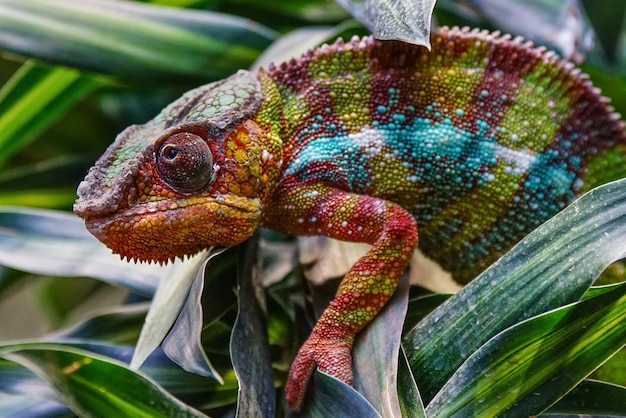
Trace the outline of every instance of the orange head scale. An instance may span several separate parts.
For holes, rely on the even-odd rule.
[[[211,246],[231,246],[248,238],[259,224],[263,203],[269,189],[268,172],[273,172],[281,157],[265,146],[268,134],[254,121],[262,104],[261,88],[256,78],[248,72],[242,71],[226,79],[189,91],[146,124],[130,126],[122,132],[90,171],[78,188],[78,198],[74,206],[75,213],[85,220],[88,230],[116,253],[130,259],[162,262],[177,256],[191,255]]]

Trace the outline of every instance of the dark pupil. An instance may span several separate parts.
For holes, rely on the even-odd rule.
[[[166,150],[165,157],[171,160],[175,159],[179,153],[179,150],[173,147],[170,147]]]

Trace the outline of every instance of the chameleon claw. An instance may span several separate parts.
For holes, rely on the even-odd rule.
[[[354,382],[352,367],[352,341],[338,340],[320,337],[314,332],[300,349],[291,367],[285,389],[286,398],[291,411],[298,412],[302,407],[310,377],[317,366],[321,372],[322,371],[352,386]]]
[[[313,351],[309,349],[305,350],[306,344],[299,351],[290,369],[287,382],[285,388],[285,394],[288,405],[291,410],[297,412],[301,409],[306,391],[307,384],[316,366],[315,362],[313,359]]]

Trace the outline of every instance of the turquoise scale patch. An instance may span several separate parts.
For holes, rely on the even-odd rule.
[[[555,212],[561,200],[572,197],[571,188],[577,177],[563,164],[558,163],[558,151],[546,150],[544,154],[536,154],[526,150],[514,150],[498,143],[495,136],[487,134],[490,125],[482,120],[475,121],[475,132],[456,127],[448,117],[436,122],[426,118],[415,118],[410,124],[388,123],[369,126],[357,133],[348,134],[336,131],[336,126],[326,126],[326,134],[310,140],[286,169],[286,175],[299,175],[304,180],[316,179],[345,185],[357,193],[363,193],[379,184],[389,184],[378,177],[385,171],[380,164],[401,162],[409,174],[404,178],[395,179],[399,191],[407,182],[416,183],[428,191],[428,205],[421,205],[416,195],[415,205],[419,207],[415,216],[421,221],[427,221],[443,208],[471,193],[478,187],[484,187],[492,183],[497,186],[498,179],[491,168],[499,164],[508,176],[518,177],[521,190],[517,193],[512,204],[530,206],[542,215]],[[321,165],[333,168],[326,171],[317,169]],[[393,195],[396,190],[385,190],[385,194]],[[379,165],[372,167],[373,156]],[[399,123],[403,116],[395,118]]]

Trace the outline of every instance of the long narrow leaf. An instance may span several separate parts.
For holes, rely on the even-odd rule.
[[[72,410],[82,417],[169,417],[173,416],[186,417],[204,417],[204,415],[184,404],[168,393],[150,378],[127,368],[123,363],[82,350],[61,345],[38,343],[25,343],[2,347],[0,356],[23,365],[43,378]]]
[[[377,410],[383,416],[401,416],[401,411],[397,384],[398,356],[404,319],[408,305],[409,275],[405,273],[392,297],[375,319],[357,338],[353,352],[355,376],[355,387]]]
[[[435,0],[339,0],[340,4],[345,8],[358,20],[372,31],[375,36],[380,39],[396,39],[430,47],[430,36],[431,18],[435,5]]]
[[[209,255],[205,252],[200,253],[183,264],[181,270],[160,282],[146,317],[131,364],[131,369],[138,369],[153,351],[159,346],[178,317],[190,291],[191,286],[195,278],[199,276],[203,277],[205,267],[212,257],[217,255],[222,251],[216,251],[211,254],[209,250]]]
[[[193,281],[186,300],[176,321],[162,343],[162,348],[169,358],[181,366],[184,370],[204,376],[210,376],[221,382],[221,378],[210,362],[201,344],[201,335],[203,327],[203,312],[201,304],[201,300],[204,287],[204,268],[201,268],[199,272]],[[181,341],[186,342],[181,345]]]
[[[99,339],[110,343],[127,344],[133,344],[137,338],[149,306],[149,302],[138,303],[116,306],[94,314],[94,315],[68,327],[47,335],[46,340],[51,341],[55,341],[71,339]]]
[[[578,300],[608,264],[626,256],[626,180],[619,180],[591,191],[530,234],[512,250],[459,293],[447,301],[416,326],[405,338],[405,345],[416,380],[425,399],[431,399],[463,362],[489,339],[505,329],[525,319]]]
[[[398,371],[398,394],[402,415],[403,417],[410,418],[427,418],[424,406],[417,385],[411,372],[409,366],[405,351],[402,346],[399,354]]]
[[[536,415],[554,403],[626,344],[626,284],[611,291],[528,320],[499,334],[468,359],[435,397],[426,409],[429,416],[444,417],[458,416],[471,410],[474,417],[512,417]]]
[[[162,350],[156,350],[147,360],[142,369],[142,373],[150,377],[170,393],[180,399],[198,405],[232,403],[235,398],[237,388],[234,377],[229,377],[223,386],[213,379],[186,372],[168,358]],[[101,340],[72,338],[64,340],[55,335],[55,340],[46,339],[42,341],[22,342],[17,344],[9,342],[0,346],[0,353],[4,350],[11,351],[17,346],[22,347],[26,346],[30,349],[46,350],[50,347],[73,350],[80,350],[91,356],[96,355],[127,364],[130,360],[134,351],[132,346],[106,343]],[[53,391],[51,386],[44,382],[31,371],[16,363],[0,359],[0,394],[8,393],[14,396],[24,396],[50,400],[58,402],[58,398]],[[29,402],[24,408],[30,409]],[[46,403],[41,405],[42,409],[46,407]],[[70,335],[71,331],[63,334]],[[34,415],[25,415],[29,417]]]
[[[103,81],[95,78],[82,75],[78,70],[61,67],[47,67],[28,60],[0,90],[0,166],[14,154],[31,141],[53,122],[59,118],[71,105],[101,85]],[[3,31],[0,26],[0,39]],[[3,8],[0,1],[0,10]],[[0,20],[3,13],[0,11]]]
[[[258,237],[255,235],[242,246],[240,252],[241,262],[238,274],[238,312],[231,337],[230,350],[233,366],[239,382],[239,392],[236,417],[243,417],[253,416],[270,418],[274,416],[276,410],[275,399],[276,399],[266,323],[266,312],[259,298],[262,292],[259,274],[258,251]]]
[[[275,32],[246,19],[215,13],[162,7],[128,1],[70,0],[55,2],[44,0],[0,0],[0,48],[53,62],[131,78],[138,81],[162,81],[166,78],[209,80],[225,77],[238,69],[248,67],[258,55],[276,36]]]
[[[70,207],[76,198],[76,192],[75,188],[62,187],[64,188],[38,189],[34,189],[11,192],[4,192],[0,193],[0,206],[38,207],[48,209],[58,209]]]
[[[381,416],[373,406],[361,395],[353,388],[341,381],[317,369],[312,376],[310,385],[312,389],[309,401],[309,406],[305,403],[306,409],[298,416],[304,418],[348,417],[371,418],[380,418]]]
[[[245,19],[213,13],[160,7],[123,1],[115,2],[96,0],[69,0],[61,2],[51,2],[39,0],[0,0],[0,50],[6,50],[64,65],[96,71],[132,79],[135,84],[148,81],[152,83],[175,79],[196,83],[224,77],[239,69],[248,67],[266,46],[276,38],[276,33]],[[72,104],[105,83],[105,79],[88,76],[73,68],[45,66],[28,61],[0,91],[0,166],[65,113]],[[26,205],[28,196],[18,196]]]
[[[593,380],[586,380],[581,383],[557,403],[546,411],[545,414],[585,414],[609,416],[622,416],[626,410],[626,387]]]
[[[140,264],[132,264],[123,261],[87,232],[82,221],[77,217],[68,213],[20,208],[0,207],[0,265],[32,273],[70,277],[85,276],[102,280],[108,283],[128,288],[138,293],[148,296],[152,295],[161,278],[174,273],[181,264],[173,264],[162,268],[156,265]]]

